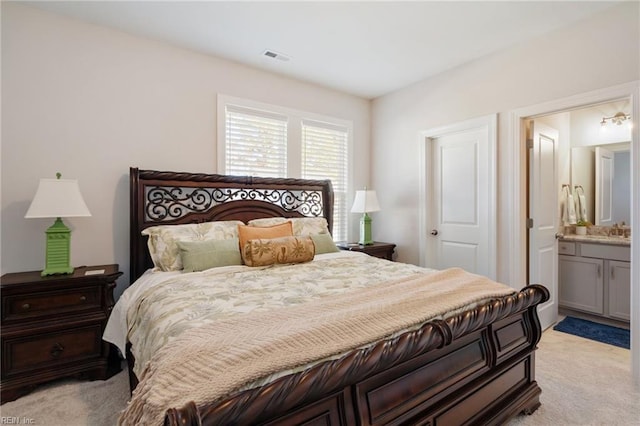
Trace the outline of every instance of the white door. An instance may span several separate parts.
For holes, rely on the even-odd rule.
[[[493,168],[495,164],[490,136],[495,135],[489,125],[476,125],[471,128],[455,129],[451,132],[427,139],[430,160],[427,165],[428,179],[429,183],[427,205],[430,207],[426,223],[427,241],[426,266],[441,269],[452,267],[460,267],[470,272],[488,276],[495,279],[495,213]]]
[[[604,226],[609,226],[613,225],[613,199],[612,194],[613,190],[614,164],[614,153],[600,147],[596,147],[595,154],[595,182],[595,225]]]
[[[557,163],[558,131],[534,121],[532,127],[532,139],[530,143],[529,162],[530,171],[529,176],[529,216],[531,220],[529,231],[529,284],[539,283],[545,286],[551,292],[550,300],[537,308],[543,330],[557,321],[558,309],[558,256],[556,238],[559,223]]]

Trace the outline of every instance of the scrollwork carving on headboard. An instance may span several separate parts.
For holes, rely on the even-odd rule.
[[[154,222],[159,222],[178,219],[192,213],[199,213],[204,212],[216,205],[232,201],[242,200],[265,201],[282,207],[288,211],[296,211],[305,216],[321,216],[323,212],[322,191],[272,189],[215,188],[205,188],[152,186],[145,188],[145,220],[150,220]]]

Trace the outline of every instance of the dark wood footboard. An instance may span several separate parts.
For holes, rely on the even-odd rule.
[[[522,412],[529,414],[538,408],[541,391],[535,380],[535,349],[542,333],[536,310],[537,305],[549,299],[549,291],[541,285],[531,285],[512,296],[498,299],[446,319],[429,322],[419,329],[379,343],[371,347],[351,352],[339,359],[325,362],[299,373],[283,377],[265,386],[241,392],[215,404],[199,407],[192,403],[167,410],[165,425],[204,425],[289,424],[366,425],[395,424],[428,425],[499,424]]]

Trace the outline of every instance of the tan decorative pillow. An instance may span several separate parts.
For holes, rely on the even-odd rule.
[[[238,238],[238,226],[244,223],[240,221],[215,221],[195,224],[173,225],[162,225],[150,227],[142,231],[142,235],[149,235],[148,248],[154,264],[157,270],[166,271],[174,271],[183,269],[183,266],[177,243],[177,241],[195,241],[222,240]]]
[[[297,236],[301,236],[323,234],[329,234],[328,223],[324,217],[287,218],[281,217],[275,217],[273,218],[267,218],[255,219],[248,222],[248,226],[261,227],[272,226],[278,224],[284,223],[288,221],[292,222],[293,231],[293,235]]]
[[[239,246],[241,249],[245,246],[246,242],[252,239],[268,239],[289,236],[293,236],[292,227],[291,222],[286,221],[278,225],[263,227],[256,227],[244,225],[237,225],[238,232]]]
[[[249,266],[265,266],[275,264],[286,264],[307,262],[313,260],[315,253],[315,248],[313,240],[308,236],[291,236],[268,239],[252,239],[247,241],[243,247],[242,256],[245,264]]]

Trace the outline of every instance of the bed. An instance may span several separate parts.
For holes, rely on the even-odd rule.
[[[147,348],[153,361],[136,364],[148,339],[142,334],[133,343],[127,335],[126,350],[133,398],[120,421],[127,425],[127,413],[153,405],[141,395],[162,396],[162,421],[167,425],[329,424],[334,425],[413,424],[432,425],[500,424],[521,413],[531,414],[539,406],[540,389],[535,380],[535,348],[542,334],[535,307],[549,299],[549,292],[542,285],[530,285],[519,291],[482,288],[472,301],[458,304],[452,292],[447,302],[435,303],[428,320],[416,324],[403,322],[404,308],[400,314],[392,305],[387,313],[375,312],[373,317],[356,317],[364,326],[345,337],[339,335],[352,318],[329,314],[337,322],[311,336],[296,334],[296,338],[287,337],[286,348],[261,349],[247,368],[264,373],[257,364],[273,355],[277,360],[292,357],[289,369],[224,387],[237,373],[228,360],[189,365],[182,357],[195,358],[202,352],[210,352],[220,359],[236,359],[221,350],[231,338],[230,351],[255,351],[254,347],[244,348],[265,336],[276,315],[273,308],[243,316],[241,325],[236,324],[236,315],[188,330],[161,349]],[[246,177],[130,169],[131,214],[130,218],[131,282],[143,281],[154,266],[145,229],[167,225],[237,221],[246,224],[254,220],[323,219],[329,232],[332,228],[334,196],[331,181]],[[404,297],[403,303],[415,302],[407,311],[430,311],[432,305],[408,295],[423,285],[415,280],[437,280],[445,291],[462,281],[482,279],[462,271],[432,271],[349,252],[318,253],[310,263],[270,266],[241,273],[257,274],[272,270],[281,275],[288,270],[289,289],[296,287],[300,268],[313,276],[330,275],[334,285],[344,278],[363,286],[368,295],[386,300]],[[287,324],[302,327],[308,317],[322,319],[327,306],[354,306],[355,289],[308,304],[296,301]],[[192,273],[199,276],[218,274],[231,293],[243,293],[232,279],[248,266],[228,266]],[[347,268],[368,268],[379,275],[388,270],[390,285],[367,285],[372,279]],[[177,271],[171,285],[164,286],[169,295],[196,284]],[[338,345],[312,360],[304,349],[327,347],[343,340],[358,342],[347,348]],[[347,266],[346,273],[333,273],[332,264],[341,263]],[[371,341],[369,326],[382,336]],[[150,306],[171,296],[163,295],[146,304]],[[213,388],[225,390],[209,401]],[[367,307],[356,315],[372,315]],[[148,314],[140,314],[139,322],[145,322]],[[376,328],[393,327],[394,333]],[[164,392],[174,392],[175,396],[168,399]],[[447,311],[435,311],[441,304]],[[357,266],[373,261],[372,266]]]

